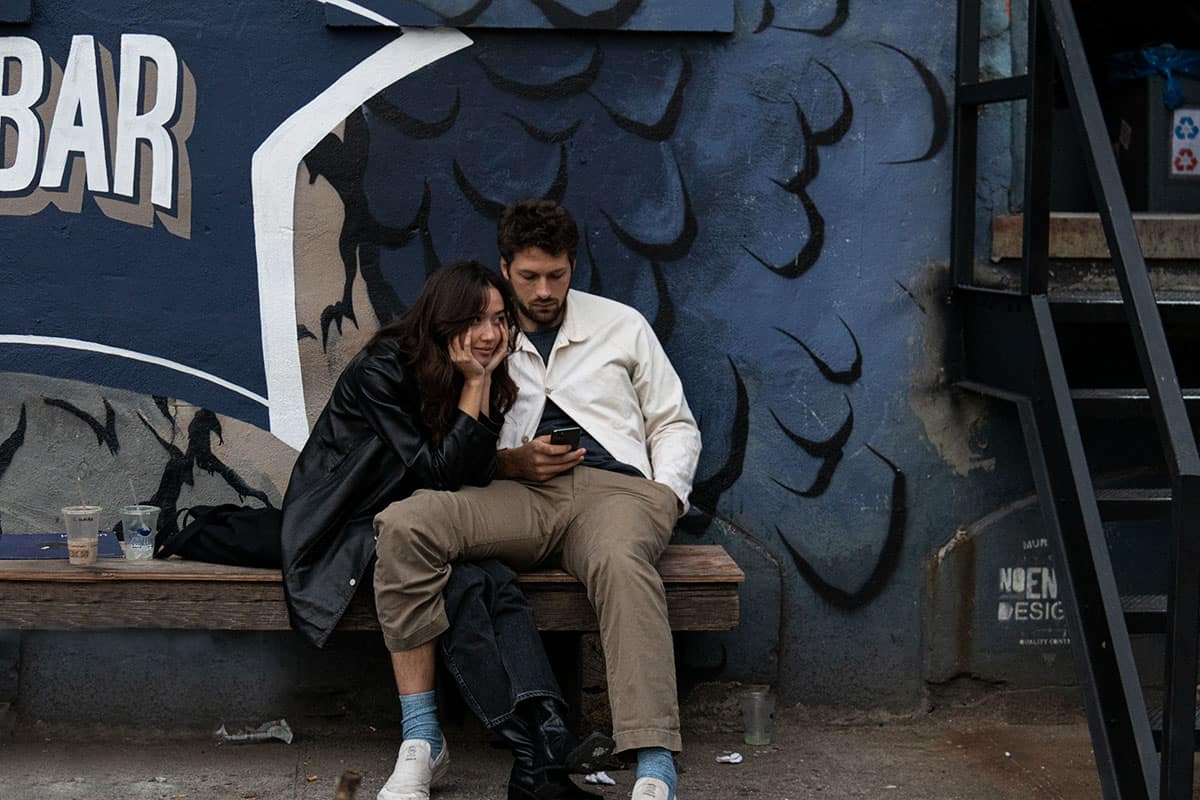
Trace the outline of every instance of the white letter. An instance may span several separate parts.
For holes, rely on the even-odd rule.
[[[47,141],[46,153],[40,184],[42,188],[55,189],[63,187],[66,179],[65,172],[69,154],[75,152],[83,154],[87,172],[87,188],[92,191],[105,193],[109,191],[108,166],[99,93],[97,61],[95,44],[92,36],[73,36],[53,119]],[[75,125],[77,114],[81,124]]]
[[[1000,568],[1000,592],[1012,592],[1012,568]]]
[[[1026,586],[1026,595],[1027,599],[1040,599],[1042,595],[1042,588],[1039,579],[1044,573],[1044,569],[1033,568],[1028,571]]]
[[[1015,567],[1012,571],[1012,590],[1018,594],[1024,594],[1026,589],[1026,570],[1022,567]]]
[[[42,52],[37,43],[25,37],[0,37],[0,128],[4,127],[4,120],[10,120],[16,125],[17,144],[15,161],[10,167],[3,167],[2,151],[0,151],[0,192],[15,192],[31,188],[36,178],[41,141],[41,123],[32,108],[41,99],[45,71]],[[3,94],[8,74],[8,60],[14,60],[20,65],[21,77],[20,89],[14,94]],[[15,134],[10,130],[4,134],[4,139]]]
[[[152,153],[152,203],[168,209],[173,206],[175,153],[173,141],[166,127],[175,117],[178,92],[179,68],[177,56],[171,44],[164,37],[142,34],[124,34],[121,44],[114,187],[114,193],[132,198],[137,164],[138,142],[144,140],[150,144]],[[142,76],[142,59],[153,61],[157,69],[157,87],[153,105],[142,114],[138,113],[140,100],[143,93]]]

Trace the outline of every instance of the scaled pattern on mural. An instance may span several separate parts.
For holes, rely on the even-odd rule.
[[[542,36],[534,49],[520,35],[472,31],[475,45],[384,90],[364,103],[303,159],[297,194],[343,218],[337,237],[336,289],[321,303],[297,296],[306,395],[326,396],[339,368],[373,328],[400,315],[426,276],[445,261],[463,258],[497,259],[493,226],[505,203],[533,196],[564,202],[581,221],[582,242],[572,285],[630,303],[646,314],[679,369],[706,443],[684,534],[699,539],[715,536],[714,517],[753,543],[781,553],[815,594],[839,610],[859,609],[879,596],[900,564],[908,520],[907,475],[892,448],[879,391],[894,392],[907,381],[901,364],[871,364],[905,356],[887,337],[860,335],[883,298],[908,297],[902,281],[917,265],[891,249],[886,230],[859,252],[876,259],[869,276],[847,258],[850,227],[865,210],[856,195],[877,192],[882,182],[901,180],[942,153],[948,130],[947,101],[933,69],[898,44],[842,36],[852,19],[849,2],[738,4],[756,13],[731,40]],[[855,533],[840,545],[815,547],[799,524],[806,504],[831,498]],[[297,283],[331,286],[329,262],[302,261],[297,253]],[[877,529],[863,528],[852,508],[870,504]],[[845,557],[871,552],[847,572]],[[840,476],[852,455],[858,463],[850,478]],[[746,511],[757,503],[779,514]],[[874,377],[873,392],[859,386]]]

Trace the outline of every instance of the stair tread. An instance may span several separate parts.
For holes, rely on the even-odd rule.
[[[1167,594],[1138,594],[1136,595],[1122,595],[1120,599],[1123,612],[1128,613],[1151,614],[1166,614],[1167,606]]]
[[[1121,306],[1125,303],[1122,296],[1119,292],[1066,291],[1056,292],[1052,291],[1047,295],[1050,303],[1056,305],[1088,305]],[[1200,308],[1200,292],[1176,290],[1178,291],[1155,291],[1155,298],[1158,305],[1164,305]]]
[[[1071,398],[1077,400],[1109,400],[1130,401],[1149,400],[1148,390],[1144,388],[1077,388],[1071,390]],[[1187,388],[1182,390],[1184,398],[1188,400],[1200,400],[1200,389],[1194,388]]]
[[[1147,706],[1147,710],[1151,728],[1156,732],[1162,731],[1163,723],[1163,711],[1161,707],[1157,706]],[[1194,727],[1200,730],[1200,707],[1198,707],[1195,714],[1194,721]]]
[[[1098,500],[1119,500],[1126,501],[1130,500],[1143,501],[1171,501],[1171,489],[1163,487],[1153,487],[1151,488],[1132,488],[1102,489],[1096,490],[1095,494]]]

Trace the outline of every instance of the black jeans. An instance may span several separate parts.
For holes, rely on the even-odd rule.
[[[455,563],[443,594],[450,627],[438,640],[443,662],[459,686],[464,700],[486,727],[493,728],[511,717],[518,702],[532,697],[549,697],[564,701],[535,624],[532,610],[518,584],[515,572],[494,558],[479,561]]]

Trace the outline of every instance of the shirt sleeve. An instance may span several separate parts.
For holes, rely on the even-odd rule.
[[[689,508],[689,497],[701,449],[701,436],[684,395],[682,382],[649,324],[638,314],[639,328],[635,341],[635,354],[632,381],[641,409],[645,425],[647,445],[652,471],[651,478],[670,487],[681,501],[684,512]]]

